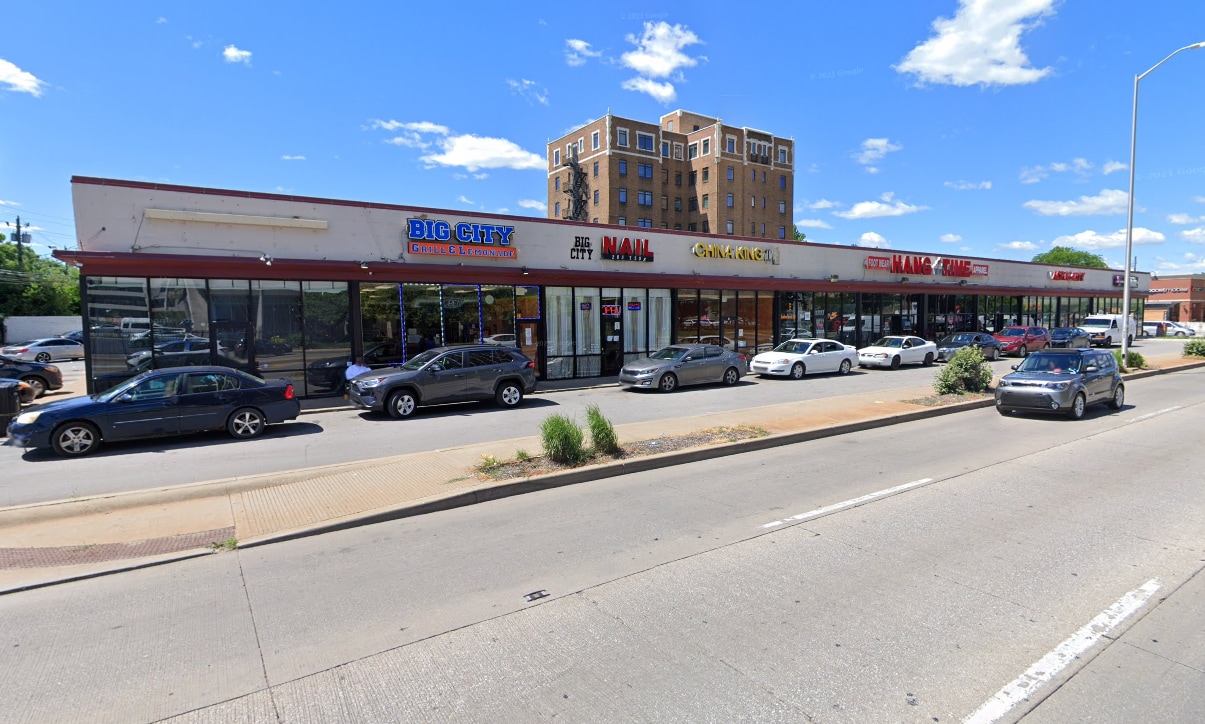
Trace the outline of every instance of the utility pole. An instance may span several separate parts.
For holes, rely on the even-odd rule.
[[[15,237],[18,248],[18,258],[19,270],[24,270],[23,261],[23,246],[21,232],[21,226],[20,217],[18,215],[16,221],[16,233]]]

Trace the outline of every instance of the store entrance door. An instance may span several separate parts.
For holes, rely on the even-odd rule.
[[[601,307],[601,346],[602,354],[600,375],[605,376],[618,375],[623,364],[622,300],[618,289],[604,289],[600,299]]]

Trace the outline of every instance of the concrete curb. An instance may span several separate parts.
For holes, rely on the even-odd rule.
[[[215,554],[215,551],[208,549],[194,549],[163,554],[149,558],[131,559],[112,562],[121,564],[113,567],[63,575],[59,577],[28,583],[6,586],[0,583],[0,596],[62,584],[85,580],[187,560]]]

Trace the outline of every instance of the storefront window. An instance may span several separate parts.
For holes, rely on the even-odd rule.
[[[650,310],[648,317],[650,335],[648,348],[650,352],[660,349],[671,344],[673,323],[672,306],[672,292],[668,289],[649,289],[648,293]]]
[[[697,290],[689,289],[679,289],[677,293],[676,317],[677,321],[676,340],[681,343],[689,343],[695,341],[703,333],[700,329],[702,325]]]
[[[546,287],[545,294],[547,345],[547,379],[565,379],[574,377],[573,356],[574,352],[573,333],[573,298],[572,289],[567,287]]]
[[[600,372],[601,354],[600,343],[601,327],[599,289],[590,287],[579,287],[574,289],[574,301],[576,353],[576,373],[578,377],[598,376]]]
[[[349,306],[348,284],[344,282],[328,282],[309,281],[301,283],[303,320],[303,333],[302,338],[307,387],[306,395],[315,395],[338,391],[345,368],[339,366],[339,362],[348,362],[351,358],[350,311]],[[314,373],[315,369],[326,370],[329,374],[323,375]]]
[[[647,322],[649,315],[649,309],[645,289],[625,289],[623,297],[624,308],[623,313],[623,350],[625,363],[648,355],[648,345]]]
[[[739,339],[736,332],[737,328],[743,326],[738,318],[737,307],[738,292],[731,290],[725,290],[721,292],[720,313],[720,329],[717,338],[713,339],[709,337],[705,341],[709,343],[718,344],[729,350],[737,351],[744,346],[744,339]]]
[[[706,341],[718,344],[720,333],[721,309],[721,294],[719,290],[700,290],[699,295],[699,321],[696,332],[688,339],[692,343]]]
[[[758,292],[756,299],[757,329],[755,340],[756,348],[751,352],[755,353],[771,350],[774,346],[775,296],[774,292]]]
[[[758,347],[757,333],[758,329],[758,310],[757,305],[758,293],[754,291],[741,291],[738,296],[736,312],[736,323],[734,327],[734,338],[737,343],[737,350],[751,357],[756,351]]]
[[[100,391],[128,379],[130,367],[127,360],[132,353],[150,350],[150,309],[146,278],[103,277],[86,277],[85,319],[89,327],[89,363],[94,383]]]
[[[443,324],[444,344],[480,343],[482,339],[481,296],[479,286],[444,285],[441,289],[444,317]]]
[[[481,286],[482,314],[482,339],[488,341],[503,342],[509,345],[514,343],[515,327],[515,301],[514,288],[510,286]]]

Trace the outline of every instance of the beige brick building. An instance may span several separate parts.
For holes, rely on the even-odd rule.
[[[726,125],[718,119],[678,109],[665,115],[655,124],[609,114],[548,144],[548,218],[772,239],[790,238],[793,212],[794,141],[755,129]]]

